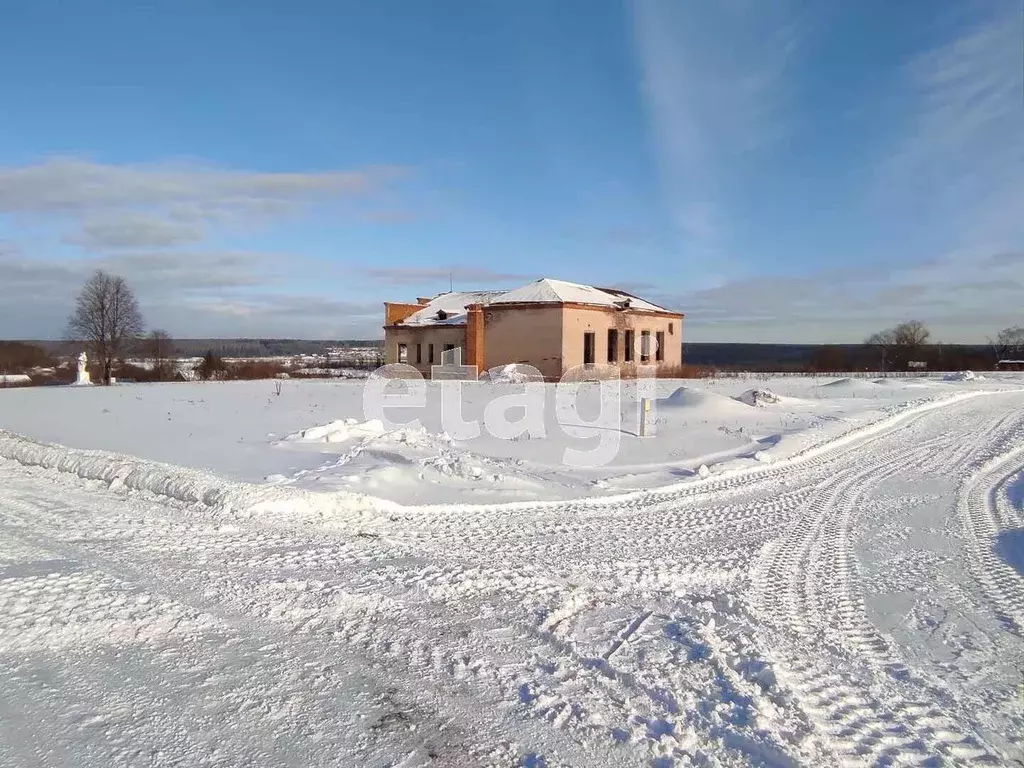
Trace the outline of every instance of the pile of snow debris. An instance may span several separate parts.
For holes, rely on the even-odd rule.
[[[943,381],[962,381],[983,380],[985,377],[977,375],[968,369],[967,371],[948,374],[943,377]]]
[[[769,389],[761,388],[756,388],[748,390],[737,396],[735,399],[750,406],[761,407],[771,404],[777,404],[781,402],[782,398]]]
[[[357,437],[364,437],[380,435],[385,431],[384,425],[380,419],[373,419],[363,422],[359,422],[353,418],[333,421],[325,425],[313,427],[288,435],[284,440],[294,442],[314,442],[335,443],[342,442]]]
[[[502,367],[489,370],[481,376],[481,380],[499,384],[521,384],[531,382],[539,382],[543,380],[535,369],[529,366],[511,363]]]

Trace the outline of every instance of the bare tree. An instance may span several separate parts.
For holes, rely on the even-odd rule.
[[[921,321],[907,321],[896,326],[892,330],[895,346],[904,347],[914,351],[918,350],[927,344],[931,335],[927,327]]]
[[[882,361],[882,371],[886,372],[886,363],[891,362],[895,365],[906,365],[915,354],[920,354],[930,339],[930,332],[926,326],[919,321],[906,321],[892,328],[874,334],[865,341],[867,345],[879,348]]]
[[[881,362],[881,370],[884,374],[887,369],[887,360],[889,351],[895,344],[895,335],[893,329],[888,329],[876,333],[870,336],[865,342],[866,345],[876,347],[879,351]]]
[[[123,278],[97,270],[86,282],[77,298],[75,309],[68,321],[68,335],[70,339],[84,342],[92,355],[102,362],[104,384],[110,384],[114,360],[121,358],[142,333],[144,324],[135,296]]]
[[[160,329],[155,329],[149,333],[146,342],[146,352],[153,364],[153,369],[159,380],[168,380],[172,378],[174,371],[174,366],[171,357],[173,353],[173,343],[167,331]]]
[[[992,344],[998,360],[1024,360],[1024,327],[1016,326],[1001,330]]]

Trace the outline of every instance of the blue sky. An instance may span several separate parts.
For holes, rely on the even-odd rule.
[[[301,2],[24,3],[4,10],[0,48],[0,337],[56,337],[83,276],[98,266],[121,272],[135,287],[149,322],[178,336],[379,337],[383,302],[446,290],[451,272],[457,288],[509,287],[543,276],[625,287],[687,313],[686,338],[697,341],[849,342],[906,318],[922,319],[945,341],[979,341],[1024,317],[1024,57],[1018,0],[914,0],[837,3],[755,0],[605,2],[600,0]]]

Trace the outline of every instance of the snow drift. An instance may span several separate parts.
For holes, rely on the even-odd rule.
[[[363,422],[359,422],[353,418],[339,419],[327,424],[313,427],[288,435],[284,440],[295,442],[314,442],[337,443],[352,439],[373,436],[382,434],[385,430],[384,424],[378,419],[373,419]]]
[[[248,517],[255,514],[276,513],[286,517],[317,516],[342,511],[352,513],[368,511],[375,513],[396,506],[386,501],[351,493],[318,494],[229,480],[204,471],[150,461],[134,457],[43,443],[0,429],[0,458],[15,461],[21,464],[76,475],[81,478],[106,483],[111,490],[124,489],[150,493],[187,504],[200,504],[222,512]]]
[[[667,397],[657,400],[658,407],[683,408],[705,411],[710,414],[717,413],[726,413],[746,410],[749,406],[734,398],[689,387],[679,387]]]
[[[782,398],[771,390],[763,388],[756,388],[745,391],[734,399],[751,406],[761,407],[782,402]]]

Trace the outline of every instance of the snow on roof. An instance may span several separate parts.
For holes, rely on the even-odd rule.
[[[548,278],[544,278],[503,294],[489,303],[495,304],[512,303],[577,303],[604,306],[621,306],[627,301],[630,308],[646,311],[669,311],[664,308],[616,289],[608,289]]]
[[[457,325],[466,323],[466,306],[475,303],[492,305],[522,303],[574,303],[609,307],[618,306],[643,311],[668,312],[664,308],[617,289],[602,288],[549,278],[543,278],[507,292],[496,291],[453,292],[441,294],[401,323],[403,325]]]
[[[400,325],[453,325],[464,324],[466,320],[466,306],[477,303],[486,304],[495,297],[501,295],[503,291],[470,291],[468,292],[449,292],[438,295],[420,309],[401,322]]]

